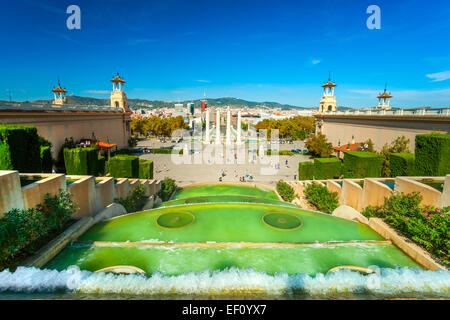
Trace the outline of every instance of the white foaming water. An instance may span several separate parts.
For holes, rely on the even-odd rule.
[[[199,273],[187,273],[177,276],[167,276],[160,273],[156,273],[149,277],[141,275],[119,275],[79,271],[75,266],[60,272],[53,270],[44,270],[33,268],[20,267],[14,272],[4,271],[0,273],[0,292],[8,291],[29,293],[34,292],[54,292],[59,290],[89,293],[148,295],[173,293],[184,294],[204,294],[254,291],[269,294],[288,294],[300,291],[307,294],[316,295],[340,293],[370,293],[388,295],[398,295],[412,293],[442,295],[450,297],[450,273],[444,270],[434,271],[407,268],[387,269],[381,269],[379,274],[364,275],[348,270],[341,270],[336,272],[311,276],[304,274],[296,274],[290,276],[286,273],[279,273],[272,276],[263,272],[258,272],[251,269],[243,269],[231,268],[226,270],[211,272],[207,270]]]

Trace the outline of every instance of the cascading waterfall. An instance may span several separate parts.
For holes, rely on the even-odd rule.
[[[81,271],[76,267],[71,267],[64,271],[44,270],[33,268],[19,267],[14,273],[7,270],[0,272],[0,292],[21,292],[25,293],[40,292],[53,292],[60,291],[86,293],[119,294],[149,295],[166,294],[226,294],[251,292],[277,295],[298,292],[313,295],[324,295],[336,293],[368,293],[385,295],[422,294],[438,295],[450,298],[450,273],[444,270],[434,271],[429,271],[413,268],[380,269],[377,274],[365,275],[349,270],[343,270],[312,276],[305,274],[288,275],[287,273],[279,273],[272,276],[262,272],[258,272],[251,269],[242,269],[232,268],[220,271],[211,272],[207,270],[197,273],[191,272],[176,276],[166,276],[160,273],[156,273],[148,277],[141,275],[119,275]]]

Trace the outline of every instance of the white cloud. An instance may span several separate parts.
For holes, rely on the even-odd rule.
[[[428,78],[432,79],[432,82],[438,82],[448,80],[450,79],[450,71],[442,71],[444,72],[440,72],[426,75]]]
[[[211,83],[211,81],[209,80],[196,80],[197,82],[204,83]]]
[[[322,62],[321,61],[320,59],[312,59],[311,63],[314,65],[316,65]]]

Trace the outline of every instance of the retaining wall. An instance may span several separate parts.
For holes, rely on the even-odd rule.
[[[391,197],[394,193],[392,189],[385,184],[378,181],[370,178],[366,178],[364,182],[363,194],[362,201],[361,209],[362,209],[368,206],[380,206],[384,204],[384,199]]]
[[[68,191],[79,208],[73,217],[78,218],[93,216],[114,202],[114,198],[126,198],[132,190],[141,184],[145,186],[145,195],[149,197],[157,193],[160,189],[161,185],[160,181],[141,179],[116,179],[116,184],[114,178],[110,177],[78,176],[72,175],[35,173],[25,174],[21,174],[17,171],[0,171],[0,217],[12,209],[25,209],[34,207],[43,202],[47,193],[53,196],[58,194],[60,189]],[[21,187],[20,177],[37,177],[41,179],[23,187]],[[68,185],[66,183],[67,179],[76,180]]]
[[[422,201],[421,204],[425,205],[436,206],[441,199],[442,193],[434,188],[415,180],[417,177],[412,178],[404,177],[397,177],[395,180],[395,184],[394,191],[401,193],[408,194],[414,191],[419,192],[422,197]],[[424,177],[421,179],[431,179],[428,177]]]

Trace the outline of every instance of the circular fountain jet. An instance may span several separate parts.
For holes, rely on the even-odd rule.
[[[158,226],[167,229],[177,229],[186,227],[193,223],[196,217],[191,213],[187,211],[176,211],[174,212],[170,212],[161,214],[157,219],[156,222]]]
[[[302,222],[298,216],[291,214],[276,212],[270,212],[265,214],[262,218],[263,223],[272,228],[279,230],[285,231],[289,231],[298,229],[302,226]]]
[[[118,274],[127,274],[125,275],[132,274],[146,274],[146,272],[138,267],[132,266],[122,265],[118,265],[120,266],[113,266],[105,268],[95,271],[96,272],[104,272]]]

